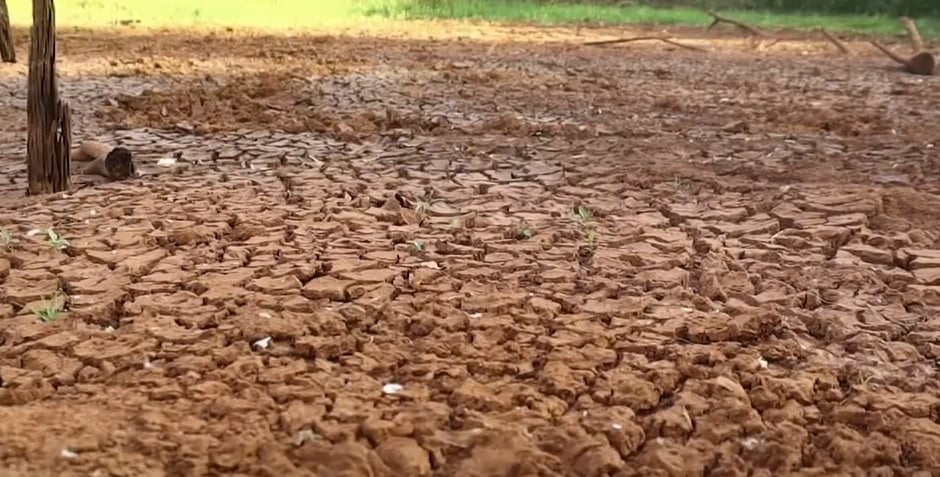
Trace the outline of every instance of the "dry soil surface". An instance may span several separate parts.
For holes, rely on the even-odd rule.
[[[760,50],[732,37],[687,39],[711,50],[708,54],[644,43],[599,49],[575,43],[611,32],[429,26],[422,35],[248,36],[232,33],[64,32],[60,44],[62,93],[75,110],[75,139],[100,139],[132,149],[145,176],[113,185],[77,175],[69,193],[25,199],[25,65],[0,65],[1,225],[6,233],[0,260],[0,464],[3,476],[592,476],[936,475],[940,470],[940,200],[939,195],[940,93],[937,79],[906,76],[866,50],[847,60],[821,44],[787,42]],[[64,310],[45,322],[35,312],[53,301]],[[69,243],[59,251],[46,235],[50,227]]]

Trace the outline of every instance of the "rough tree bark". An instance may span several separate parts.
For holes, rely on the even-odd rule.
[[[11,63],[15,63],[16,59],[12,34],[6,1],[7,0],[0,0],[0,61]]]
[[[58,98],[55,63],[56,55],[54,7],[53,0],[33,0],[33,21],[29,59],[28,93],[27,98],[28,138],[27,147],[28,195],[34,195],[67,190],[70,186],[70,148],[71,138],[69,105]]]

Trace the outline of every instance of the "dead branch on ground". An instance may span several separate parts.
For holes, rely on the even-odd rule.
[[[784,40],[780,38],[770,38],[769,43],[765,43],[768,39],[768,35],[764,32],[753,26],[738,20],[733,19],[716,13],[712,11],[706,11],[707,14],[713,18],[712,22],[706,29],[707,32],[720,23],[725,23],[733,26],[747,33],[751,41],[751,46],[756,50],[765,50]]]
[[[903,27],[906,31],[912,44],[915,54],[924,50],[923,41],[913,20],[908,17],[901,17],[900,20]]]
[[[846,55],[850,55],[851,51],[844,42],[830,32],[824,28],[820,28],[819,30],[827,40],[831,43],[842,53]]]
[[[15,52],[6,0],[0,0],[0,61],[11,63],[15,63],[16,59]]]
[[[775,38],[766,43],[763,41],[758,42],[754,49],[763,50],[768,49],[784,40],[780,38]]]
[[[762,37],[766,36],[764,32],[752,26],[737,20],[732,19],[718,14],[712,11],[707,11],[705,12],[713,18],[712,22],[706,29],[707,32],[720,23],[726,23],[744,31],[750,34],[751,36]]]
[[[640,41],[659,41],[682,48],[702,52],[707,52],[708,50],[697,46],[684,44],[666,37],[656,36],[643,36],[639,37],[621,38],[617,39],[594,41],[585,43],[586,46],[596,46],[617,44]]]
[[[915,50],[914,55],[907,59],[903,58],[875,40],[869,42],[887,56],[894,61],[902,65],[905,71],[911,74],[928,76],[936,73],[936,60],[933,54],[923,50],[923,43],[914,21],[906,17],[901,18],[902,25],[906,30]]]
[[[907,59],[902,58],[875,40],[870,41],[870,43],[891,59],[903,66],[905,71],[911,74],[922,75],[933,75],[936,68],[936,62],[934,57],[931,53],[922,51]]]
[[[69,105],[58,97],[56,68],[55,15],[53,0],[33,0],[33,24],[31,32],[27,94],[27,119],[28,123],[27,156],[28,194],[33,195],[64,191],[70,187],[70,149],[71,137]]]

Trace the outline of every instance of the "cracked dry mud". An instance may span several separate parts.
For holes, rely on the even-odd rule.
[[[935,475],[940,467],[940,408],[936,361],[940,358],[940,201],[937,197],[938,88],[879,67],[877,58],[862,57],[820,72],[827,53],[754,52],[731,45],[707,55],[640,46],[596,50],[540,41],[539,32],[520,30],[494,44],[455,40],[206,36],[121,37],[77,32],[63,35],[62,90],[76,111],[76,137],[99,138],[134,150],[148,176],[122,184],[102,184],[79,176],[69,194],[24,200],[25,66],[3,66],[0,77],[13,93],[0,99],[4,207],[0,223],[14,241],[0,259],[0,465],[4,475],[147,476],[249,475],[400,476]],[[41,322],[30,310],[58,291],[68,307],[55,321]],[[62,253],[28,230],[50,227],[71,243]],[[182,153],[174,168],[158,168],[156,162]],[[575,214],[580,205],[594,213],[588,224]]]

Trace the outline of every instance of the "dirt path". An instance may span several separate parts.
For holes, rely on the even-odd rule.
[[[124,476],[268,475],[377,476],[933,475],[940,470],[940,314],[940,200],[937,195],[940,94],[935,79],[915,79],[881,67],[883,60],[869,54],[843,64],[803,44],[760,53],[714,41],[715,54],[665,50],[660,45],[601,49],[533,41],[532,34],[493,30],[494,43],[483,32],[464,40],[353,37],[117,36],[63,35],[63,94],[78,107],[76,134],[122,144],[136,152],[147,175],[130,183],[103,185],[78,176],[72,193],[24,200],[25,66],[1,66],[0,164],[9,180],[0,185],[0,224],[13,240],[0,257],[0,465],[3,475]],[[43,322],[31,311],[56,294],[68,303],[56,320]],[[50,226],[70,243],[64,251],[52,247],[44,232]],[[157,163],[176,156],[172,168]]]

